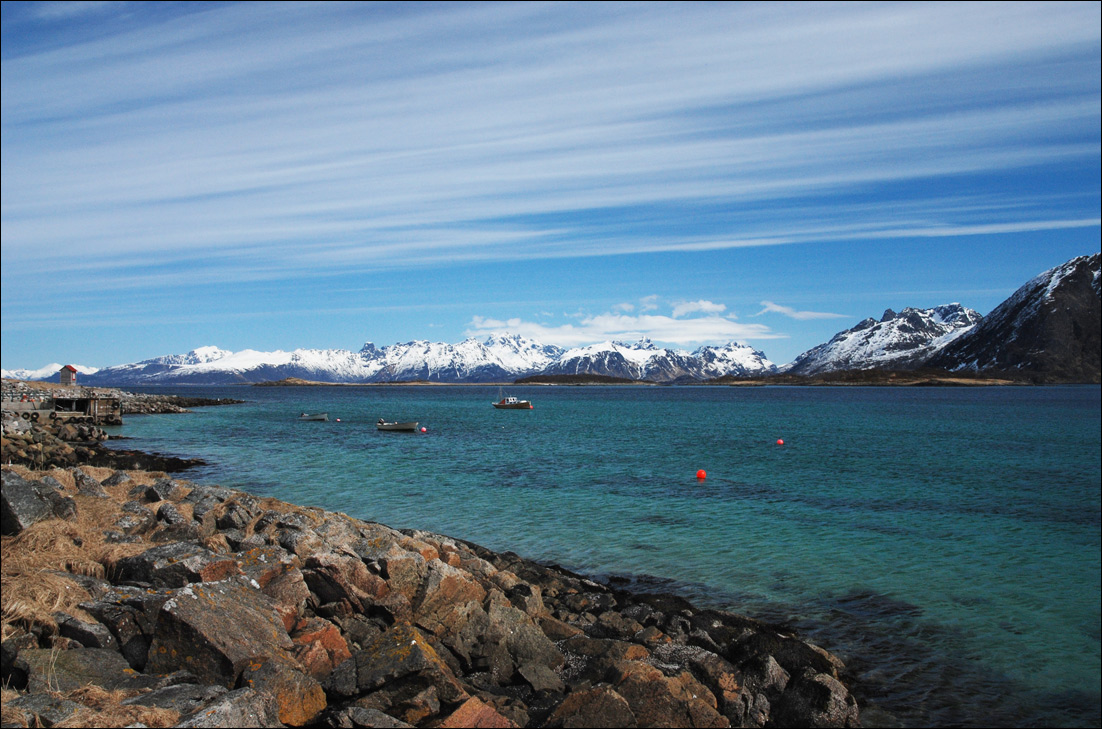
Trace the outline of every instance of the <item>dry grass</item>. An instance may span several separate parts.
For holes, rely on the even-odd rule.
[[[143,706],[125,706],[121,702],[139,693],[134,691],[110,691],[100,687],[91,685],[65,693],[49,692],[52,697],[80,704],[84,707],[54,727],[125,727],[139,724],[157,728],[174,726],[180,719],[180,713],[173,710]],[[9,706],[9,702],[22,695],[16,691],[4,689],[2,697],[3,705],[3,722],[7,725],[22,725],[25,720],[30,727],[42,726],[38,717]]]
[[[61,484],[63,493],[73,498],[78,508],[73,520],[47,519],[33,525],[16,536],[0,538],[0,601],[2,608],[0,631],[4,639],[37,626],[56,633],[57,627],[51,613],[62,611],[89,623],[93,619],[78,608],[79,603],[92,598],[87,591],[67,575],[84,575],[105,579],[119,559],[148,550],[148,543],[114,544],[104,540],[104,531],[119,517],[121,504],[129,499],[128,493],[136,485],[147,485],[166,475],[162,472],[126,471],[132,481],[105,489],[111,498],[105,499],[79,494],[71,471],[60,469],[40,471],[15,466],[10,469],[31,481],[51,476]],[[180,712],[143,706],[124,706],[121,702],[139,692],[109,691],[92,685],[74,691],[52,695],[82,704],[83,708],[56,727],[122,727],[139,724],[151,727],[171,727],[179,721]],[[19,725],[29,718],[30,726],[40,725],[38,717],[28,717],[7,705],[20,693],[4,688],[2,698],[4,723]],[[83,466],[82,471],[101,482],[115,472],[111,469]]]
[[[137,693],[122,691],[109,691],[97,686],[87,686],[63,695],[63,698],[83,704],[88,709],[79,711],[67,720],[56,724],[57,727],[125,727],[140,723],[150,727],[170,727],[175,725],[180,717],[180,713],[173,710],[142,706],[123,706],[121,702]]]
[[[91,619],[76,607],[79,603],[90,599],[90,594],[64,573],[103,578],[118,560],[149,548],[144,544],[114,544],[104,541],[104,528],[113,523],[120,509],[117,499],[103,499],[77,494],[72,474],[65,470],[56,469],[45,473],[13,468],[27,479],[38,479],[50,474],[76,502],[77,514],[73,520],[49,519],[38,522],[14,537],[3,537],[0,541],[3,557],[0,563],[0,612],[4,635],[11,634],[13,623],[28,628],[38,625],[55,632],[56,624],[50,613],[61,610],[84,620]],[[128,484],[115,489],[128,492]]]

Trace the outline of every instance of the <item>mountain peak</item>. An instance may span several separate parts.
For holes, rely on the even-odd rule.
[[[794,374],[811,375],[840,370],[889,369],[905,369],[918,366],[931,354],[978,323],[982,318],[978,313],[954,303],[928,309],[904,308],[900,313],[888,308],[880,320],[866,319],[849,329],[838,333],[828,342],[801,354],[786,370]]]

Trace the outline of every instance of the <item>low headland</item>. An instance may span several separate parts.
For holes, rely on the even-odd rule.
[[[697,380],[662,382],[584,373],[554,375],[542,374],[523,377],[507,382],[486,382],[454,383],[423,380],[410,380],[364,383],[339,383],[308,380],[294,377],[256,383],[255,387],[295,387],[304,386],[350,387],[423,386],[577,386],[858,386],[908,387],[937,386],[951,387],[962,386],[971,387],[1043,384],[1062,384],[1064,380],[1051,380],[1032,373],[1010,372],[978,373],[923,369],[919,370],[847,370],[813,375],[773,374],[753,377],[729,375],[702,381]]]
[[[442,535],[406,530],[172,476],[178,469],[93,464],[88,440],[75,444],[65,438],[97,440],[96,428],[53,433],[49,426],[4,419],[2,576],[3,726],[62,726],[577,727],[859,726],[858,712],[841,660],[784,628],[728,612],[699,608],[673,595],[631,594],[566,570]]]

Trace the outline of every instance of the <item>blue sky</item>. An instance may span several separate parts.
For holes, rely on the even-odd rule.
[[[2,7],[2,367],[9,369],[67,362],[100,367],[213,345],[226,349],[356,348],[419,339],[453,342],[503,329],[565,346],[642,336],[683,348],[735,340],[756,346],[779,365],[884,308],[925,307],[957,301],[985,314],[1032,276],[1075,256],[1099,251],[1102,81],[1099,3],[779,4],[515,4],[4,3]]]

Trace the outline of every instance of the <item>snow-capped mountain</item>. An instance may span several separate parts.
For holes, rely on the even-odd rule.
[[[59,371],[64,365],[56,363],[51,363],[41,368],[33,370],[26,369],[4,370],[0,370],[0,377],[6,379],[29,380],[40,380],[56,379]],[[84,366],[82,365],[72,365],[80,375],[90,375],[97,372],[98,368]]]
[[[1019,370],[1061,380],[1097,382],[1102,364],[1102,294],[1100,290],[1100,253],[1078,257],[1037,276],[1022,286],[965,336],[953,342],[931,357],[926,365],[953,370]]]
[[[562,349],[516,335],[493,334],[483,342],[471,338],[457,344],[417,341],[378,348],[368,342],[358,354],[375,370],[367,381],[425,380],[443,382],[488,382],[501,381],[541,371],[558,358]]]
[[[792,374],[809,375],[844,370],[889,369],[908,369],[919,366],[950,343],[965,335],[982,320],[982,316],[975,311],[954,303],[929,309],[904,308],[899,314],[888,308],[879,321],[872,318],[866,319],[850,329],[840,332],[828,342],[805,352],[784,370]]]
[[[85,373],[82,385],[244,384],[293,378],[335,383],[362,383],[419,380],[438,382],[501,382],[537,374],[587,373],[665,382],[700,380],[726,375],[761,375],[777,369],[761,352],[736,342],[720,347],[703,347],[693,352],[658,348],[647,339],[633,344],[614,342],[567,350],[516,335],[494,334],[484,340],[468,339],[457,344],[417,341],[378,347],[369,341],[359,351],[300,349],[289,352],[229,351],[207,346],[185,354],[169,355]],[[38,379],[54,379],[60,366],[40,370]]]
[[[135,363],[106,368],[83,380],[87,384],[225,384],[262,382],[292,377],[322,382],[359,383],[417,380],[444,382],[480,382],[499,381],[539,371],[555,360],[561,349],[518,336],[493,335],[484,341],[471,339],[455,344],[415,341],[379,348],[369,341],[359,351],[306,349],[266,352],[251,350],[232,352],[206,346],[183,355],[169,355]]]
[[[721,347],[703,347],[691,353],[683,350],[674,350],[656,347],[648,338],[635,343],[608,342],[570,349],[562,353],[557,362],[547,367],[543,374],[565,375],[584,374],[597,374],[623,378],[666,382],[709,379],[724,375],[747,376],[768,374],[777,370],[775,365],[766,358],[763,353],[748,346],[733,342]]]

